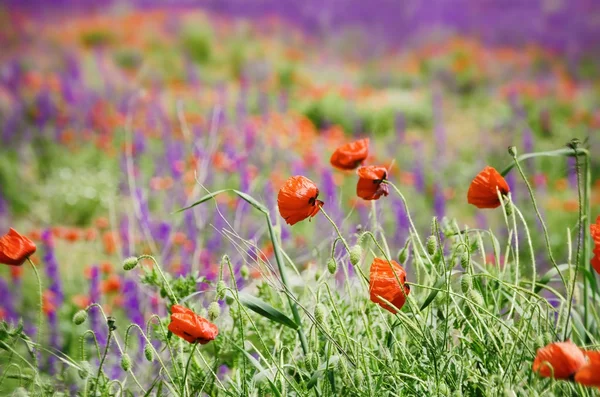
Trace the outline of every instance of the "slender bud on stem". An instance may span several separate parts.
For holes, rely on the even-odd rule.
[[[357,244],[358,245],[355,245],[351,248],[349,253],[350,257],[350,261],[354,266],[358,265],[362,256],[363,251],[361,246]]]
[[[77,312],[76,312],[74,316],[73,317],[73,323],[77,325],[79,325],[86,321],[88,315],[86,310],[81,310]]]
[[[131,270],[137,266],[139,262],[139,259],[136,257],[129,257],[125,259],[123,263],[123,269],[127,271]]]

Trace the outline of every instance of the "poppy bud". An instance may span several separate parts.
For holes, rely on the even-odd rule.
[[[78,374],[80,378],[80,379],[85,380],[91,373],[91,366],[89,362],[87,361],[82,361],[80,364],[80,369],[78,370]]]
[[[327,262],[327,267],[328,271],[332,274],[335,274],[337,270],[337,263],[334,258],[329,258]]]
[[[437,221],[437,217],[434,216],[431,221],[430,227],[431,233],[432,235],[436,235],[437,230],[437,226],[438,222]]]
[[[404,264],[406,263],[409,257],[409,252],[408,247],[405,246],[399,253],[398,255],[398,259],[399,263]]]
[[[150,344],[146,344],[144,348],[144,354],[146,358],[149,362],[153,362],[154,360],[154,352],[152,347]]]
[[[350,262],[355,266],[359,264],[362,254],[362,247],[359,245],[354,245],[350,250],[349,254],[350,258]]]
[[[216,297],[218,300],[222,300],[225,296],[226,292],[226,286],[224,281],[222,280],[221,280],[217,282],[216,289]]]
[[[86,310],[81,310],[77,312],[76,312],[73,317],[73,322],[74,324],[79,325],[86,321],[88,315]]]
[[[326,314],[327,312],[325,306],[321,303],[320,303],[316,305],[314,313],[315,319],[320,323],[324,323],[326,320]]]
[[[466,273],[462,276],[462,277],[460,282],[462,291],[466,294],[471,290],[473,286],[472,282],[472,278],[470,274]]]
[[[123,353],[122,357],[121,358],[121,368],[126,372],[128,372],[131,368],[132,365],[130,356],[126,353]]]
[[[219,306],[218,302],[215,301],[210,304],[208,310],[208,317],[210,321],[214,321],[217,317],[218,318],[221,312],[220,306]]]
[[[477,305],[480,306],[485,307],[485,302],[483,298],[483,297],[479,291],[471,289],[468,294],[469,298]]]
[[[233,297],[234,296],[228,295],[226,295],[225,300],[226,304],[230,306],[233,305],[233,304],[235,301]]]
[[[246,266],[245,264],[240,267],[240,273],[241,277],[245,280],[247,280],[249,276],[249,272],[250,274],[247,264]]]
[[[508,148],[508,152],[512,157],[516,158],[517,156],[517,150],[515,146],[509,146]]]
[[[125,259],[123,263],[123,269],[127,271],[131,270],[137,266],[139,262],[139,259],[136,257],[129,257]]]
[[[435,236],[433,235],[429,236],[426,243],[426,247],[429,254],[433,256],[437,251],[438,249],[438,242]]]
[[[315,371],[318,367],[319,362],[318,355],[314,353],[308,353],[305,358],[304,360],[304,364],[307,369],[311,371]]]

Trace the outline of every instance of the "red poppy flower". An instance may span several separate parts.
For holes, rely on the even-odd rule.
[[[405,285],[406,277],[406,273],[402,266],[393,260],[389,262],[385,259],[375,258],[370,269],[370,280],[369,284],[370,300],[394,314],[401,309],[405,303],[406,297],[410,292],[410,287]]]
[[[576,373],[585,363],[585,357],[580,348],[570,341],[563,342],[551,343],[545,347],[538,349],[536,356],[533,363],[533,371],[543,377],[552,377],[556,379],[568,379]]]
[[[201,344],[205,344],[215,339],[218,334],[218,330],[217,326],[206,319],[197,315],[191,310],[179,305],[173,305],[171,308],[171,322],[168,327],[169,331],[191,343],[197,342]]]
[[[585,354],[587,357],[587,363],[579,369],[575,375],[575,381],[581,384],[588,386],[593,386],[600,387],[600,351],[586,351]]]
[[[102,282],[101,287],[101,291],[106,294],[106,293],[110,293],[117,292],[121,289],[121,282],[119,276],[112,274],[107,279]]]
[[[36,245],[31,240],[26,237],[21,235],[16,231],[14,229],[10,228],[8,233],[0,238],[0,263],[13,266],[21,266],[29,256],[36,252]]]
[[[315,216],[323,205],[323,201],[317,200],[319,191],[315,184],[309,179],[303,176],[295,176],[288,179],[278,192],[278,206],[280,214],[285,220],[287,224],[292,225],[305,219]]]
[[[356,192],[359,197],[365,200],[378,200],[382,195],[387,196],[389,193],[388,186],[382,182],[387,179],[387,170],[385,167],[375,166],[366,166],[364,167],[360,167],[357,172],[359,176]]]
[[[49,315],[56,312],[55,294],[50,290],[45,290],[42,295],[42,308],[43,312],[47,315]]]
[[[468,199],[468,203],[472,204],[479,208],[496,208],[501,205],[497,192],[498,190],[502,196],[508,195],[510,189],[507,183],[497,170],[487,165],[473,180],[469,188],[467,196]]]
[[[600,216],[598,216],[595,224],[590,225],[591,236],[594,242],[594,251],[593,249],[594,256],[591,261],[591,264],[595,271],[600,274]]]
[[[365,138],[360,140],[348,143],[336,149],[330,159],[330,163],[335,167],[342,170],[351,170],[356,168],[368,157],[369,147],[369,138]]]

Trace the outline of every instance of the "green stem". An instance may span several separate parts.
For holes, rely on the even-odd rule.
[[[342,235],[339,229],[335,223],[329,215],[321,207],[321,211],[323,214],[328,220],[334,228],[338,236],[342,242],[348,254],[350,254],[350,248],[348,244]],[[367,283],[368,284],[369,283],[369,279],[368,278],[364,273],[359,265],[354,266],[354,267],[357,271]]]
[[[516,150],[512,154],[514,161],[514,163],[518,170],[527,187],[534,209],[543,229],[543,232],[547,249],[550,260],[560,277],[562,282],[564,285],[566,290],[568,290],[568,285],[553,255],[548,232],[546,225],[540,212],[534,195],[533,190],[527,178],[524,173],[522,168],[519,162],[519,159],[516,155]],[[570,152],[573,153],[572,149]]]
[[[150,255],[142,255],[138,257],[138,260],[145,259],[150,259],[154,262],[155,266],[163,279],[167,290],[168,292],[171,296],[173,304],[177,304],[178,302],[176,296],[173,291],[167,279],[160,266],[154,257]]]
[[[267,219],[267,222],[270,238],[273,245],[275,256],[282,282],[287,291],[286,295],[294,320],[298,325],[298,334],[304,355],[308,354],[308,344],[304,333],[300,316],[296,304],[291,296],[292,292],[289,286],[280,247],[275,235],[270,216],[268,212],[264,212]]]
[[[516,160],[519,162],[527,159],[539,157],[552,157],[563,156],[584,155],[589,158],[589,151],[580,147],[575,150],[568,148],[551,151],[528,153],[517,157]],[[506,176],[510,170],[516,166],[516,163],[513,162],[501,171],[500,173],[502,176]]]
[[[100,376],[102,375],[102,368],[109,350],[110,344],[112,337],[113,329],[109,325],[108,329],[109,329],[108,333],[107,340],[104,352],[100,362],[93,391],[91,395],[95,397],[97,389],[98,388],[98,384],[100,380]]]
[[[29,257],[27,259],[33,270],[36,277],[38,289],[39,306],[38,311],[38,318],[37,335],[36,340],[38,345],[41,345],[42,341],[41,340],[41,335],[43,312],[42,314],[43,303],[43,299],[42,284],[40,276],[36,266]],[[33,353],[34,351],[33,357],[34,363],[36,367],[38,366],[37,359],[36,349],[34,348]]]
[[[187,361],[184,374],[182,385],[182,395],[186,395],[185,394],[184,392],[187,387],[187,376],[189,371],[189,367],[196,349],[198,342],[194,342],[193,346]]]
[[[569,324],[571,316],[573,298],[577,281],[578,270],[581,265],[581,250],[583,235],[585,228],[584,222],[582,222],[583,212],[583,207],[581,187],[581,172],[580,168],[579,157],[575,154],[575,162],[577,181],[579,221],[576,256],[574,274],[572,280],[572,284],[570,294],[567,290],[568,307],[563,338],[566,341],[569,334]],[[584,307],[584,328],[587,329],[587,288],[585,288]],[[584,281],[584,286],[588,283]]]

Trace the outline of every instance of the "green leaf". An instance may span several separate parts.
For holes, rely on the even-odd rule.
[[[224,192],[230,191],[233,189],[222,189],[224,190],[220,190],[213,192],[212,192],[204,196],[189,206],[178,210],[175,213],[183,212],[184,211],[192,208],[209,200]]]
[[[435,290],[431,290],[431,291],[423,303],[420,308],[420,312],[426,309],[433,301],[439,292],[438,289],[442,289],[441,288],[445,283],[445,282],[444,278],[439,277],[434,286]]]
[[[253,206],[260,211],[264,213],[268,212],[267,208],[261,204],[255,199],[249,195],[243,192],[237,190],[233,190],[234,194],[235,193],[241,198]]]
[[[240,293],[239,298],[240,302],[249,309],[273,321],[289,327],[295,330],[297,330],[299,326],[294,321],[284,314],[267,303],[258,298],[245,293]]]
[[[319,368],[315,371],[313,375],[310,379],[307,384],[307,389],[309,390],[315,386],[320,378],[324,375],[323,374],[327,369],[334,368],[337,362],[339,361],[340,357],[336,355],[330,357],[328,362],[321,364]]]

